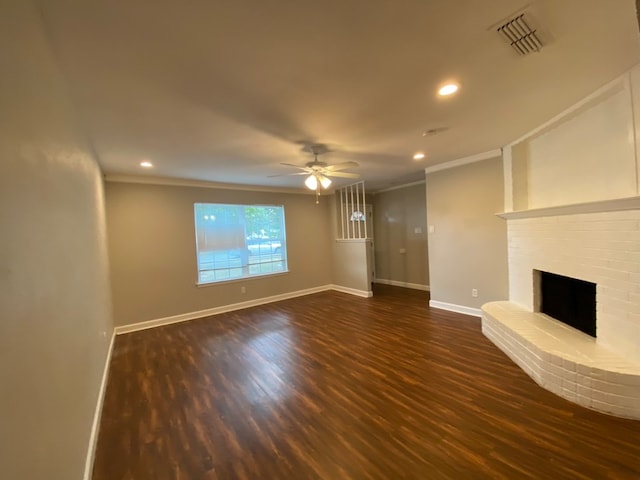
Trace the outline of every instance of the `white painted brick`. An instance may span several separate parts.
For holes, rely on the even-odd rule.
[[[563,388],[561,394],[559,395],[566,399],[575,403],[576,403],[577,397],[577,393],[573,390]]]
[[[562,388],[561,384],[559,384],[547,379],[548,381],[545,388],[550,391],[556,394],[561,396],[562,392]]]
[[[616,415],[621,409],[622,411],[621,407],[617,407],[608,403],[592,399],[591,407],[597,410]]]
[[[635,292],[630,292],[629,297],[629,301],[634,304],[639,305],[640,305],[640,294]]]
[[[629,301],[629,300],[633,301],[630,296],[632,293],[627,290],[622,290],[603,286],[597,289],[600,294],[605,295],[610,299],[616,299],[624,301]]]
[[[628,261],[628,262],[616,260],[608,260],[607,262],[610,268],[617,269],[623,271],[627,271],[631,273],[640,273],[640,263],[633,261]]]
[[[586,390],[591,390],[592,388],[592,384],[593,380],[590,376],[586,375],[578,375],[576,378],[576,382],[577,388],[583,388]]]
[[[545,380],[549,385],[553,385],[557,387],[557,388],[561,388],[562,384],[562,378],[547,371],[543,371],[542,373],[541,371],[541,377],[545,379]]]
[[[592,389],[589,387],[582,385],[577,385],[576,388],[576,392],[578,395],[590,398],[592,397]]]
[[[577,364],[576,371],[579,377],[592,378],[591,375],[592,371],[592,367],[584,364]],[[584,382],[580,382],[583,383],[584,385]]]
[[[564,360],[560,357],[556,355],[552,355],[554,356],[551,356],[551,363],[558,366],[562,367],[563,361]]]
[[[632,398],[637,400],[640,399],[640,387],[635,385],[628,385],[620,383],[615,383],[603,382],[599,380],[593,380],[592,387],[593,390],[604,392],[615,395]]]
[[[566,391],[570,391],[575,393],[577,390],[577,385],[574,377],[574,379],[564,378],[563,376],[562,383],[562,388]]]
[[[633,390],[637,391],[638,398],[640,395],[640,375],[629,374],[625,373],[623,374],[621,373],[615,374],[608,372],[605,377],[606,381],[612,383],[616,383],[620,385],[624,385],[631,386]],[[612,375],[616,375],[613,378]]]
[[[636,404],[636,398],[626,396],[594,391],[592,397],[594,402],[599,401],[617,407],[629,408],[633,408]]]
[[[556,364],[551,363],[547,363],[541,367],[544,372],[548,372],[562,379],[565,372],[565,371],[562,367]]]
[[[623,297],[629,301],[634,291],[634,286],[628,279],[619,280],[612,278],[602,278],[600,283],[602,284],[603,288],[608,288],[620,291],[620,297],[615,298],[619,298]],[[628,272],[620,272],[622,278],[626,273],[628,276]]]
[[[579,393],[577,393],[576,398],[576,403],[577,403],[588,408],[592,408],[592,399],[590,395],[582,395]]]
[[[500,331],[493,340],[511,358],[541,386],[571,401],[612,414],[640,419],[640,362],[634,364],[607,349],[609,339],[607,335],[594,339],[544,315],[532,313],[511,302],[494,302],[488,305],[500,306],[488,315],[487,305],[483,306],[483,331],[488,331],[490,339],[492,331]],[[508,339],[508,347],[502,339]],[[617,323],[628,323],[624,320]]]
[[[611,396],[608,392],[595,389],[592,389],[591,396],[594,401],[597,401],[607,403],[613,403],[608,400],[611,400]]]
[[[584,266],[589,268],[591,273],[592,277],[596,276],[599,281],[598,284],[606,281],[608,285],[614,288],[619,288],[614,285],[609,285],[609,281],[613,280],[623,282],[625,282],[621,288],[629,288],[632,283],[631,277],[633,274],[625,270],[618,270],[607,268],[603,268],[593,269],[591,265],[583,264]]]
[[[576,368],[576,364],[574,361],[564,358],[562,364],[563,368],[565,371],[563,375],[563,376],[568,377],[572,373],[575,377]]]
[[[573,371],[568,371],[570,372],[565,372],[563,376],[562,375],[563,381],[564,382],[568,383],[566,384],[572,383],[570,384],[576,385],[578,381],[578,375],[577,373]],[[575,386],[571,388],[575,389]]]

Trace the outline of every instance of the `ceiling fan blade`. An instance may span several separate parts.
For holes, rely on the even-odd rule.
[[[285,174],[269,175],[268,178],[278,177],[287,176],[306,175],[307,175],[310,173],[306,171],[302,172],[297,172]]]
[[[344,172],[330,172],[332,171],[326,172],[327,171],[323,172],[324,175],[330,177],[351,178],[355,179],[357,178],[361,178],[359,174]]]
[[[356,162],[352,161],[348,161],[348,162],[339,163],[339,164],[328,165],[325,169],[327,171],[335,171],[358,167],[360,165]]]
[[[287,166],[300,169],[305,169],[309,168],[305,165],[306,166],[302,166],[288,163],[280,163],[280,165]]]

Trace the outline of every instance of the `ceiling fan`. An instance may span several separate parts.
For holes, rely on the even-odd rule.
[[[361,175],[342,171],[351,168],[358,167],[358,163],[351,161],[331,165],[318,160],[318,156],[329,151],[324,145],[318,144],[313,144],[302,149],[311,153],[315,156],[313,161],[307,163],[303,166],[287,163],[281,163],[281,165],[295,168],[302,171],[281,175],[272,175],[272,177],[295,175],[307,175],[304,184],[311,190],[315,190],[318,195],[321,187],[326,190],[332,183],[330,177],[350,178],[357,179]]]

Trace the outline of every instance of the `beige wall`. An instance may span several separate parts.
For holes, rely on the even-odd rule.
[[[371,246],[370,241],[364,239],[342,240],[336,240],[342,237],[342,228],[340,224],[344,217],[341,213],[341,204],[338,194],[325,197],[329,208],[330,216],[330,229],[331,249],[329,255],[332,266],[332,283],[340,287],[355,290],[362,294],[371,294],[371,287],[370,254]]]
[[[429,276],[426,217],[425,183],[375,194],[373,198],[374,232],[374,244],[376,273],[376,278],[396,282],[424,286],[429,286]],[[407,253],[400,253],[403,248]]]
[[[330,284],[331,280],[331,246],[329,202],[323,200],[317,206],[312,195],[121,183],[108,182],[106,186],[107,217],[114,311],[116,325],[124,325],[197,311]],[[289,273],[196,287],[197,276],[193,206],[195,202],[213,203],[285,205]],[[241,286],[246,287],[246,294],[241,294]]]
[[[333,249],[333,284],[350,289],[356,290],[363,294],[371,292],[371,284],[368,267],[369,263],[369,256],[370,242],[367,240],[336,240]]]
[[[4,47],[0,60],[0,184],[0,240],[0,478],[28,480],[82,479],[95,409],[113,327],[110,312],[102,182],[100,171],[76,124],[61,74],[47,45],[37,10],[29,0],[3,2],[3,13],[0,17],[0,41]]]
[[[500,157],[427,174],[427,223],[434,226],[434,232],[429,234],[430,283],[432,300],[478,309],[483,303],[494,300],[504,300],[508,298],[507,248],[506,222],[494,214],[503,211],[503,183],[502,160]],[[471,292],[475,287],[478,291],[478,297],[473,299]]]

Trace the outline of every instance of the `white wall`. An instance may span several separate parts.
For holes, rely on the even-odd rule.
[[[631,104],[627,90],[620,88],[607,96],[585,111],[546,133],[529,142],[529,208],[535,208],[632,196],[636,194],[635,161]]]
[[[66,480],[82,478],[101,382],[113,329],[110,312],[103,194],[101,172],[75,120],[64,80],[46,40],[37,9],[30,0],[4,1],[0,21],[0,42],[3,46],[0,60],[0,266],[0,478],[22,480]]]
[[[522,139],[507,147],[512,158],[512,178],[505,179],[513,185],[513,203],[516,209],[532,209],[630,197],[638,194],[637,167],[638,163],[636,130],[640,129],[638,125],[640,112],[640,67],[636,67],[600,90]]]

